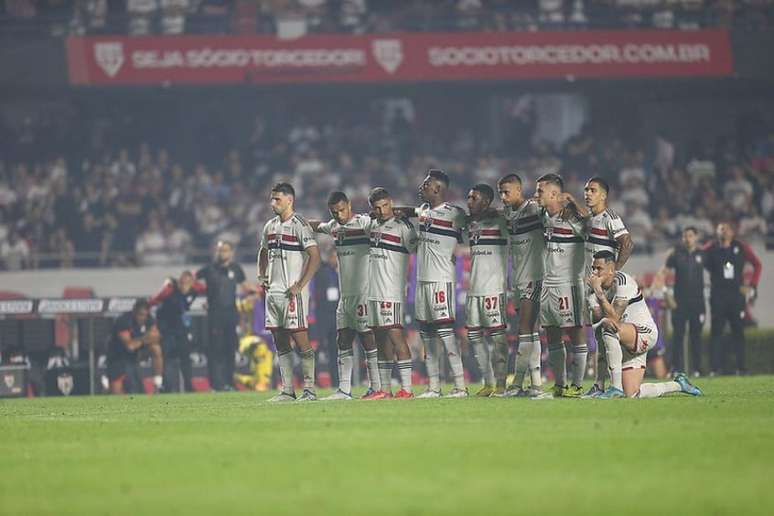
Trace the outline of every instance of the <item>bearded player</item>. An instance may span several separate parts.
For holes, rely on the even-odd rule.
[[[586,222],[587,227],[586,244],[586,276],[590,275],[594,254],[601,251],[611,251],[616,257],[616,270],[621,270],[633,252],[634,244],[630,234],[619,215],[608,207],[609,184],[601,177],[593,177],[586,182],[584,189],[584,199],[589,212]],[[607,369],[605,362],[606,353],[602,348],[604,344],[597,340],[597,352],[594,356],[597,362],[595,368],[596,377],[593,386],[583,397],[594,397],[604,392]]]
[[[308,304],[308,284],[320,266],[320,254],[310,226],[294,209],[295,191],[289,183],[277,183],[271,190],[271,207],[276,216],[266,223],[261,235],[258,265],[259,281],[266,291],[266,326],[272,333],[277,350],[283,390],[270,401],[283,402],[296,400],[293,378],[291,339],[295,344],[301,356],[304,391],[297,401],[313,401],[317,399],[314,387],[315,377],[315,352],[309,341],[307,322]]]
[[[542,216],[546,242],[544,257],[544,268],[545,272],[540,301],[540,313],[541,325],[545,328],[549,350],[549,360],[556,379],[552,396],[578,398],[582,393],[582,383],[585,373],[588,350],[584,328],[589,322],[589,315],[586,303],[584,283],[585,261],[585,221],[573,199],[563,191],[563,180],[558,174],[550,173],[542,176],[537,181],[536,198],[543,210]],[[569,337],[572,356],[570,385],[567,384],[566,350],[562,339],[565,334]]]
[[[472,346],[480,369],[484,378],[484,385],[475,395],[483,398],[504,391],[508,353],[505,292],[506,288],[506,266],[508,251],[508,226],[505,218],[489,211],[495,193],[489,185],[477,184],[468,193],[467,200],[470,216],[467,227],[467,233],[470,247],[471,263],[470,282],[466,303],[466,310],[468,339]],[[491,353],[487,337],[494,343],[494,354]]]
[[[511,288],[518,306],[519,322],[518,334],[519,342],[514,381],[505,393],[506,396],[528,396],[537,397],[542,395],[541,354],[541,346],[537,323],[540,307],[540,297],[542,288],[545,241],[543,232],[542,211],[536,200],[525,198],[522,186],[522,179],[516,174],[509,174],[498,181],[498,191],[505,208],[505,213],[509,226],[509,243],[512,263],[511,278]],[[528,372],[531,386],[527,389],[523,389],[524,379]]]
[[[592,273],[586,281],[593,292],[588,300],[593,320],[597,326],[596,333],[598,339],[604,342],[611,386],[596,399],[608,399],[628,397],[651,398],[674,392],[681,392],[695,396],[702,396],[702,391],[691,383],[683,373],[678,373],[673,381],[658,383],[643,383],[648,351],[654,347],[658,339],[658,328],[634,278],[626,273],[616,270],[617,260],[613,251],[606,250],[595,253],[593,257]]]
[[[368,400],[381,389],[378,366],[377,348],[372,330],[368,326],[368,301],[370,237],[370,229],[372,222],[369,216],[353,213],[351,202],[343,192],[333,192],[328,199],[328,208],[333,218],[328,222],[310,221],[310,225],[316,232],[332,236],[336,247],[340,296],[336,313],[339,385],[337,391],[322,400],[345,400],[352,399],[351,391],[353,362],[353,342],[357,334],[365,351],[370,386],[363,398]]]

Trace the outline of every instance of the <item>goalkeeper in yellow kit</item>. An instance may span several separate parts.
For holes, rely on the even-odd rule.
[[[253,329],[253,319],[256,297],[251,295],[247,297],[237,300],[237,306],[240,316],[241,337],[239,341],[239,352],[248,359],[250,374],[243,374],[235,373],[234,378],[235,383],[240,384],[252,390],[259,391],[266,391],[270,389],[273,369],[273,353],[267,341],[260,336],[256,335]]]

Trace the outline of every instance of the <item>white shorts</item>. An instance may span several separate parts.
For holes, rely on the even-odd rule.
[[[349,296],[340,298],[336,312],[336,330],[351,329],[359,333],[365,333],[371,331],[368,326],[368,303],[365,296]]]
[[[590,316],[586,299],[584,295],[585,291],[581,283],[556,286],[547,286],[543,285],[540,300],[540,324],[544,327],[555,327],[566,328],[590,325]]]
[[[467,296],[466,301],[466,327],[473,330],[484,329],[505,329],[507,324],[506,315],[506,301],[504,293],[487,296]]]
[[[635,340],[635,344],[637,351],[633,352],[628,350],[622,346],[623,355],[622,362],[622,370],[641,368],[646,370],[647,360],[647,355],[650,350],[654,348],[658,340],[658,328],[650,326],[641,326],[635,324],[636,335]]]
[[[513,287],[513,291],[514,295],[513,299],[519,303],[524,299],[528,299],[537,304],[540,302],[542,287],[542,280],[535,280],[533,281],[521,282]]]
[[[308,325],[307,317],[308,311],[308,295],[303,292],[291,298],[286,295],[267,295],[265,302],[265,326],[266,330],[284,329],[292,331],[303,331],[307,329]]]
[[[456,295],[455,288],[453,283],[447,283],[425,282],[419,281],[417,285],[415,299],[415,317],[418,322],[431,323],[453,323],[455,320]]]
[[[386,329],[399,328],[403,327],[404,314],[403,309],[403,303],[388,301],[368,300],[368,327],[373,328]]]

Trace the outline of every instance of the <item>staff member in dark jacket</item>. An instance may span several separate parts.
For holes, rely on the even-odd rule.
[[[154,319],[150,315],[150,308],[147,301],[140,299],[135,302],[132,311],[123,314],[117,318],[113,325],[107,353],[107,374],[110,384],[110,392],[114,394],[123,394],[127,392],[140,393],[144,392],[143,382],[139,364],[141,350],[145,349],[151,355],[154,375],[153,379],[155,391],[162,387],[163,360],[160,343],[160,335]]]
[[[746,295],[755,293],[761,274],[761,262],[748,245],[734,238],[734,229],[729,222],[720,222],[716,230],[717,239],[705,245],[705,268],[710,272],[711,286],[710,302],[711,312],[711,333],[712,337],[711,360],[712,373],[718,374],[724,370],[725,355],[721,339],[726,321],[730,324],[736,359],[737,374],[745,372],[745,338],[743,330],[743,322],[745,311]],[[750,286],[743,286],[743,270],[746,263],[752,264],[754,270]]]
[[[161,336],[162,348],[164,359],[164,390],[169,391],[171,385],[177,384],[171,380],[175,372],[172,366],[174,359],[178,359],[180,371],[183,377],[185,392],[193,392],[192,377],[192,366],[190,356],[190,342],[188,336],[188,330],[184,321],[184,316],[197,296],[206,292],[206,288],[203,284],[195,282],[194,275],[189,271],[184,271],[178,279],[170,278],[166,280],[161,290],[148,301],[151,306],[160,305],[156,313],[156,318]]]
[[[704,275],[704,259],[702,250],[698,246],[698,230],[694,227],[686,227],[682,233],[682,242],[671,251],[666,260],[665,268],[674,272],[674,292],[672,310],[672,316],[673,336],[671,354],[671,366],[674,371],[685,371],[684,356],[684,341],[686,325],[689,325],[690,353],[690,367],[694,376],[699,376],[701,372],[701,333],[705,318]]]
[[[207,310],[209,333],[209,340],[207,348],[208,371],[210,386],[215,390],[234,390],[233,383],[235,364],[235,355],[238,344],[236,330],[239,323],[239,317],[236,304],[236,290],[238,285],[249,292],[255,290],[246,281],[246,276],[241,266],[233,261],[233,245],[227,241],[221,241],[217,244],[215,261],[197,271],[196,278],[205,281],[207,285]]]

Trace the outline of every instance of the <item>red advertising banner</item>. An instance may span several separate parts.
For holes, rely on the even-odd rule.
[[[369,35],[311,35],[292,40],[282,40],[269,36],[70,37],[67,41],[70,83],[79,85],[178,84],[258,84],[352,82],[398,82],[588,78],[724,76],[734,72],[728,33],[722,30],[696,31],[587,31],[508,33],[412,33]]]

